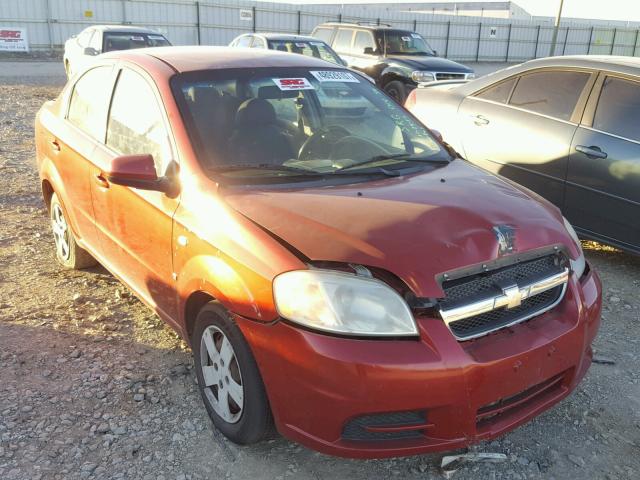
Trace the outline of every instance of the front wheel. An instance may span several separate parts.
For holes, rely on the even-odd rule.
[[[55,193],[52,196],[50,204],[50,218],[56,251],[56,257],[59,263],[67,268],[74,269],[81,269],[93,266],[97,263],[93,257],[85,250],[78,246],[74,235],[67,221],[64,208],[62,204]]]
[[[382,89],[399,104],[403,105],[405,101],[407,96],[405,84],[399,80],[395,80],[387,83]]]
[[[273,422],[263,382],[253,355],[240,330],[228,313],[218,303],[212,302],[203,307],[197,317],[192,340],[195,367],[200,392],[209,415],[217,429],[232,441],[243,445],[255,443],[263,439],[271,432]]]

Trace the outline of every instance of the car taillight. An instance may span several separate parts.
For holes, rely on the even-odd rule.
[[[413,89],[408,95],[404,105],[406,109],[410,110],[414,107],[415,107],[417,100],[417,89]]]

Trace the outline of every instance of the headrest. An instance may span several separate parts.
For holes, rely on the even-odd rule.
[[[253,98],[242,103],[238,109],[236,114],[235,121],[237,126],[259,125],[264,124],[271,124],[275,123],[276,117],[275,111],[272,105],[264,99],[258,98]]]
[[[258,98],[263,99],[275,99],[292,98],[296,98],[299,94],[299,92],[294,90],[284,91],[280,90],[280,88],[274,85],[259,87],[258,92]]]
[[[195,104],[211,104],[216,102],[222,98],[222,95],[215,88],[208,86],[192,86],[187,89],[186,96],[187,100]]]

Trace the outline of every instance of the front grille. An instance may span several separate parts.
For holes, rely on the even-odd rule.
[[[515,285],[522,288],[561,273],[565,268],[562,258],[556,254],[545,256],[494,270],[444,282],[443,289],[445,296],[439,303],[441,312],[468,306],[480,301],[503,295],[505,288]],[[560,300],[566,285],[559,285],[523,299],[520,305],[513,308],[501,307],[463,318],[450,317],[447,321],[450,329],[459,340],[474,338],[536,316],[553,307]]]
[[[468,338],[480,335],[490,330],[493,331],[522,320],[533,312],[541,312],[552,306],[558,299],[562,293],[563,287],[555,287],[554,289],[548,290],[530,298],[524,300],[521,305],[512,309],[501,308],[482,314],[449,323],[449,327],[458,338]]]
[[[364,415],[353,419],[345,424],[342,434],[342,438],[346,440],[357,441],[388,440],[411,439],[423,438],[423,434],[422,429],[414,429],[423,425],[426,429],[426,412],[422,411],[407,411],[405,412],[396,412],[380,414]],[[384,432],[384,428],[389,428],[390,430]],[[403,431],[402,427],[406,427]]]
[[[438,72],[437,74],[436,72],[436,78],[438,81],[445,80],[452,80],[465,79],[467,74],[461,73],[460,73]]]

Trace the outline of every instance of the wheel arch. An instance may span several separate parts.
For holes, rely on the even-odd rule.
[[[207,292],[199,290],[191,293],[184,303],[184,327],[187,338],[187,342],[191,344],[191,337],[193,333],[197,316],[201,309],[207,304],[217,300],[214,296]]]
[[[41,183],[41,187],[43,198],[47,211],[50,211],[52,197],[55,192],[51,183],[47,179],[43,179]]]

